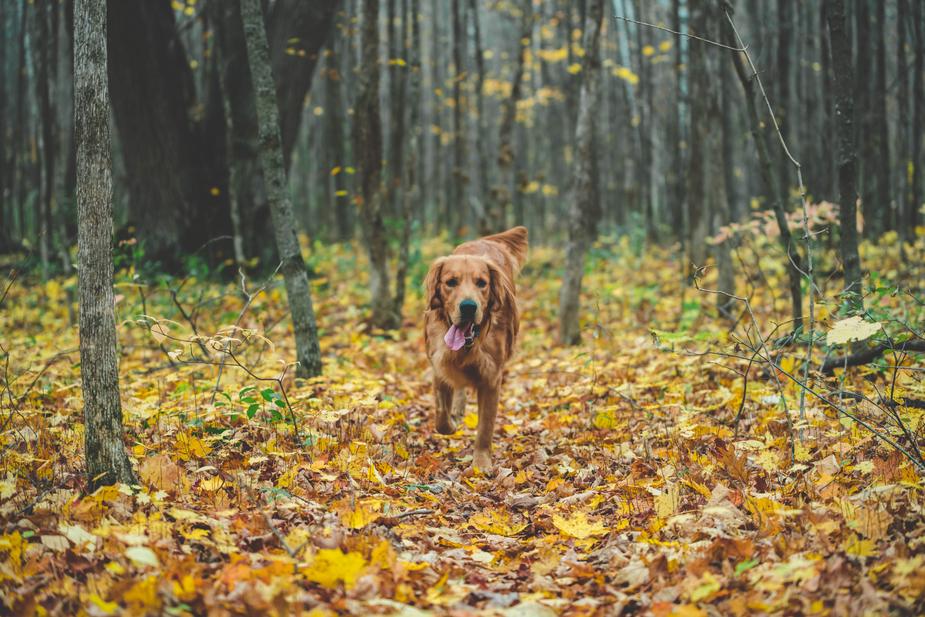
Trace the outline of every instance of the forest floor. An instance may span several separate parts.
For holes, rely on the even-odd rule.
[[[634,613],[694,615],[774,613],[835,615],[925,611],[925,486],[912,464],[865,429],[809,396],[799,421],[800,389],[780,374],[754,365],[746,390],[741,375],[748,363],[735,358],[697,355],[700,351],[742,352],[714,311],[716,297],[687,287],[682,305],[678,261],[654,250],[639,258],[627,240],[595,249],[585,287],[584,344],[573,349],[555,346],[559,253],[536,248],[519,284],[523,313],[520,350],[508,369],[494,443],[495,478],[467,475],[476,418],[473,401],[457,435],[436,434],[428,365],[422,349],[420,281],[429,259],[447,249],[447,243],[427,243],[415,266],[402,330],[370,334],[364,324],[363,265],[347,247],[314,249],[310,263],[325,361],[325,376],[303,382],[287,371],[280,384],[273,381],[293,354],[282,287],[270,286],[244,311],[240,285],[139,277],[129,268],[117,274],[117,309],[125,431],[140,483],[84,494],[82,404],[71,279],[14,282],[0,312],[0,340],[8,384],[0,420],[0,612],[18,614],[291,614],[299,606],[304,614],[488,614],[525,616]],[[781,289],[781,268],[769,257],[761,263],[762,290],[753,294],[752,307],[765,334],[788,313]],[[814,385],[870,393],[888,388],[892,372],[861,366]],[[925,399],[920,372],[900,372],[896,398]],[[851,399],[838,399],[857,413],[865,412],[899,442],[903,436],[889,419]],[[830,328],[839,304],[832,298],[816,306],[819,329]],[[921,408],[898,407],[902,419],[920,435],[925,429]],[[806,351],[798,346],[780,355],[780,367],[796,372]],[[236,352],[218,377],[221,348],[231,334]],[[899,294],[880,298],[885,307],[902,302]],[[738,434],[731,427],[745,394]],[[194,336],[192,321],[205,346],[184,341]],[[781,403],[786,402],[795,427],[789,428]],[[868,250],[865,264],[883,254]]]

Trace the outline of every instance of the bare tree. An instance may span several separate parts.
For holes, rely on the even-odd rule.
[[[843,264],[845,290],[861,295],[861,269],[858,248],[856,204],[857,200],[856,177],[857,152],[855,142],[853,76],[851,43],[847,25],[844,0],[829,0],[827,17],[830,35],[834,80],[838,143],[838,163],[841,245],[841,257]]]
[[[600,38],[603,19],[603,0],[593,0],[586,17],[583,46],[586,52],[582,63],[579,108],[575,132],[575,155],[573,171],[571,203],[569,215],[569,239],[566,251],[566,265],[559,297],[559,338],[563,344],[574,345],[580,342],[580,324],[579,319],[580,295],[586,253],[594,237],[596,228],[592,213],[594,205],[592,199],[591,174],[592,141],[597,110],[600,75]]]
[[[259,138],[258,157],[265,181],[267,197],[272,216],[277,248],[282,263],[281,270],[284,278],[290,312],[293,323],[298,365],[297,374],[304,377],[320,375],[322,366],[317,329],[307,275],[297,235],[297,226],[286,188],[286,176],[280,134],[279,115],[260,0],[241,0],[241,13],[244,26],[248,61],[254,86]]]
[[[79,269],[79,318],[81,373],[84,401],[85,453],[90,490],[105,484],[135,482],[135,477],[124,447],[113,298],[113,266],[111,254],[112,220],[112,190],[106,36],[106,0],[77,0],[75,8],[75,104],[77,147],[77,182]]]

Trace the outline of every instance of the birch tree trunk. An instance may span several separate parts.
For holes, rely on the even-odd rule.
[[[598,100],[600,64],[599,52],[604,0],[593,0],[586,18],[583,46],[586,51],[582,64],[579,106],[575,132],[575,157],[573,171],[572,198],[569,215],[569,238],[566,250],[566,265],[559,297],[559,341],[567,346],[580,343],[580,323],[579,318],[580,296],[584,267],[585,255],[593,239],[595,226],[591,214],[594,207],[591,170],[592,144]]]
[[[855,140],[855,129],[852,56],[850,37],[846,17],[844,0],[829,0],[828,22],[833,62],[836,116],[838,175],[840,209],[841,255],[844,271],[844,290],[857,294],[862,294],[860,260],[858,248],[856,204],[857,200],[856,177],[857,156]]]
[[[81,374],[84,402],[85,457],[90,490],[112,483],[135,483],[135,477],[124,447],[112,285],[113,267],[111,252],[112,222],[112,191],[106,34],[106,0],[77,0],[75,10],[75,102],[77,149],[77,185],[79,264],[79,319]]]
[[[290,311],[293,323],[298,364],[297,375],[304,377],[320,375],[322,367],[317,329],[308,280],[296,232],[296,222],[286,188],[286,175],[281,144],[279,117],[268,46],[261,9],[260,0],[241,0],[241,13],[244,26],[248,61],[254,86],[259,140],[258,157],[265,181],[267,197],[270,207],[277,247],[280,257]]]

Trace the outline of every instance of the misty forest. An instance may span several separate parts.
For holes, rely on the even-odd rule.
[[[493,615],[903,615],[925,613],[925,4],[919,0],[0,0],[0,613],[15,615]]]

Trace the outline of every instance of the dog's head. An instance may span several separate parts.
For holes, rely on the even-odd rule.
[[[426,299],[430,309],[443,311],[447,321],[461,329],[468,329],[474,324],[487,327],[492,312],[506,306],[515,307],[515,290],[512,280],[492,261],[481,256],[461,255],[453,255],[438,259],[432,265],[425,279]]]

